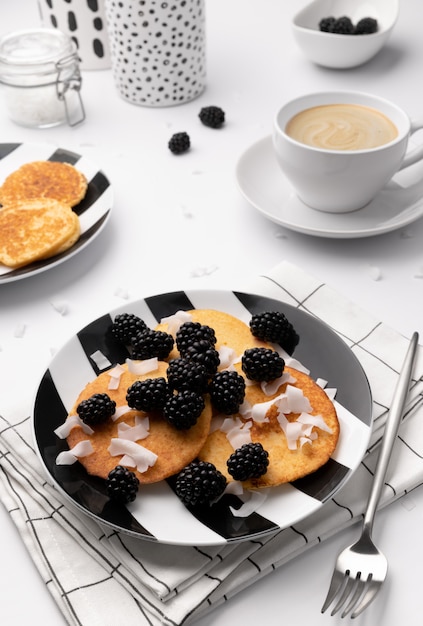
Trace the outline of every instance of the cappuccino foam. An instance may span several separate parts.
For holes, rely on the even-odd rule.
[[[297,141],[320,149],[347,151],[369,149],[381,146],[390,142],[398,136],[398,130],[394,123],[379,110],[362,105],[352,104],[329,104],[306,109],[295,115],[287,124],[285,130],[286,134]]]

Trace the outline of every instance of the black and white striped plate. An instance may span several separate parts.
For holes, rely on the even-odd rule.
[[[227,542],[253,539],[273,531],[290,526],[316,511],[342,487],[358,466],[367,448],[371,429],[371,397],[367,379],[356,357],[345,343],[327,325],[303,311],[282,302],[251,294],[227,291],[181,291],[154,296],[129,304],[99,318],[78,332],[54,357],[39,386],[34,405],[33,422],[36,448],[50,480],[75,505],[85,513],[116,529],[142,538],[165,543],[185,545],[220,545]],[[111,503],[106,495],[104,481],[88,475],[79,463],[69,466],[57,466],[55,460],[60,451],[67,448],[67,443],[55,437],[54,429],[65,421],[67,414],[82,388],[100,372],[90,356],[99,349],[113,364],[124,361],[129,355],[126,349],[111,337],[110,328],[115,315],[120,312],[135,312],[152,328],[160,319],[177,311],[195,308],[218,309],[232,314],[248,323],[252,314],[272,310],[283,311],[301,336],[294,356],[308,367],[313,378],[322,378],[328,381],[328,386],[337,388],[337,398],[341,428],[341,436],[333,458],[317,472],[293,483],[269,489],[267,498],[258,510],[247,517],[234,516],[229,507],[240,508],[241,502],[237,496],[225,495],[215,505],[188,511],[174,493],[173,479],[154,485],[141,486],[137,500],[126,507]]]
[[[72,164],[85,175],[88,181],[88,188],[84,199],[72,209],[80,216],[81,234],[79,239],[71,248],[60,255],[36,262],[21,268],[13,269],[0,264],[0,284],[25,278],[45,271],[60,264],[69,259],[92,242],[104,227],[109,217],[113,202],[113,192],[109,181],[102,171],[93,163],[85,157],[70,151],[56,147],[52,144],[20,143],[1,143],[0,148],[0,186],[8,175],[25,163],[40,160],[47,160],[65,162]]]

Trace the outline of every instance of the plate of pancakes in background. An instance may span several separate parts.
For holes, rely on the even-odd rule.
[[[101,231],[109,218],[113,202],[113,192],[109,180],[99,168],[87,158],[78,154],[50,144],[14,143],[1,143],[0,148],[0,284],[25,278],[47,270],[67,260],[87,246]]]
[[[258,538],[295,525],[317,512],[336,495],[342,501],[340,491],[359,466],[367,449],[372,425],[372,399],[367,378],[357,358],[348,346],[331,328],[304,310],[274,299],[236,291],[192,290],[155,295],[127,304],[98,318],[79,331],[56,353],[41,380],[35,398],[32,417],[35,447],[49,482],[78,510],[106,526],[134,537],[174,545],[218,545]],[[195,462],[202,460],[220,463],[218,451],[223,450],[225,460],[227,443],[218,427],[222,416],[213,407],[211,416],[207,412],[212,395],[206,390],[206,407],[194,425],[182,431],[163,423],[163,414],[147,413],[150,431],[146,438],[134,438],[127,444],[131,448],[135,442],[157,452],[158,461],[141,475],[137,494],[132,501],[122,502],[113,500],[108,492],[106,473],[122,461],[119,455],[113,457],[109,443],[116,442],[120,427],[131,434],[140,424],[143,412],[125,408],[126,386],[136,380],[169,376],[165,368],[178,357],[177,342],[168,357],[160,357],[154,371],[137,369],[151,360],[134,354],[134,348],[113,333],[116,321],[121,314],[138,316],[147,327],[139,333],[166,332],[176,335],[174,321],[179,315],[215,331],[220,359],[218,370],[240,370],[241,355],[249,348],[262,345],[252,333],[251,318],[269,311],[283,313],[298,335],[299,341],[291,355],[285,354],[285,369],[294,374],[294,382],[308,398],[325,396],[321,411],[327,417],[325,406],[335,407],[339,426],[335,445],[320,466],[275,481],[259,482],[252,489],[244,482],[244,491],[228,491],[211,502],[187,505],[178,492],[178,454],[184,467],[191,461],[184,455],[189,447]],[[76,407],[82,399],[94,393],[108,393],[116,402],[116,417],[101,426],[93,426],[92,434],[84,434],[82,424],[59,436],[59,432],[77,418]],[[256,430],[264,434],[262,441],[269,449],[269,470],[280,455],[277,447],[283,438],[272,415],[269,425],[265,420]],[[85,444],[92,441],[95,450],[63,464],[58,460]],[[264,404],[268,401],[255,382],[246,384],[246,398],[255,392]],[[299,444],[292,456],[306,460],[310,450],[309,443],[300,449]],[[241,413],[225,417],[247,423],[250,419]],[[300,371],[300,365],[307,369],[305,375],[296,375],[294,370]],[[332,439],[333,435],[321,431],[318,437]],[[335,400],[330,399],[329,389],[336,390]],[[160,474],[164,464],[169,465],[169,472]],[[196,436],[206,438],[196,447]],[[272,394],[280,394],[282,387],[278,387]],[[159,439],[160,451],[153,445]]]

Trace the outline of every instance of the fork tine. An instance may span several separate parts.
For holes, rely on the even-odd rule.
[[[359,616],[369,605],[374,599],[381,587],[380,581],[369,579],[368,581],[368,585],[360,603],[355,608],[351,615],[352,620],[353,619]]]
[[[355,581],[355,587],[351,595],[350,599],[346,605],[343,612],[341,616],[343,618],[347,616],[354,608],[358,604],[366,590],[367,586],[369,582],[369,577],[366,581],[361,578],[361,572],[358,572]],[[370,575],[369,575],[371,580],[371,573]]]
[[[324,613],[333,601],[345,583],[345,576],[340,572],[336,569],[334,569],[329,588],[326,598],[323,605],[321,609],[321,613]]]
[[[336,604],[331,612],[331,616],[335,615],[342,607],[356,588],[357,580],[356,578],[350,578],[348,569],[345,575],[345,582],[344,587],[340,596]]]

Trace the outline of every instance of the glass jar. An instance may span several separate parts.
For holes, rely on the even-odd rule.
[[[68,35],[56,29],[41,28],[14,32],[0,38],[0,81],[10,119],[20,125],[34,128],[47,128],[67,122],[71,127],[85,120],[85,114],[80,92],[81,78],[75,44]]]

